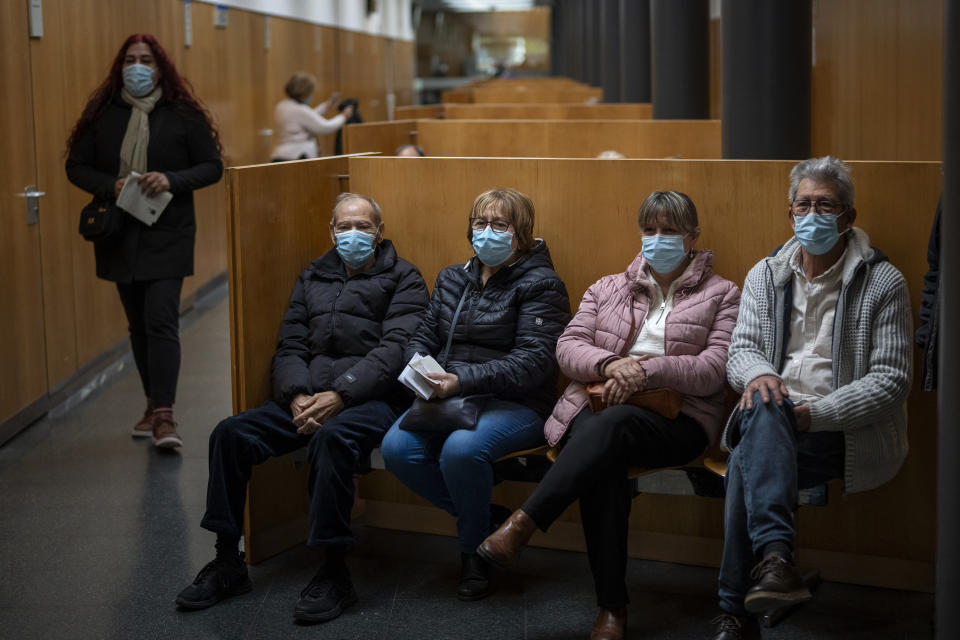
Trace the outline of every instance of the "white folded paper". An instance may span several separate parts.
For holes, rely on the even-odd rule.
[[[148,226],[152,226],[169,203],[173,196],[172,192],[166,191],[162,192],[150,198],[140,189],[137,179],[141,175],[136,172],[131,172],[127,177],[119,195],[117,199],[117,205]]]
[[[445,371],[433,357],[429,355],[423,356],[417,352],[405,367],[398,378],[399,381],[410,389],[419,397],[425,400],[429,400],[435,396],[435,388],[440,382],[427,377],[426,373],[445,373]]]

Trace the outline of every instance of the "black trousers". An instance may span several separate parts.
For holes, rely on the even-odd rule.
[[[350,519],[354,498],[354,475],[362,470],[370,455],[397,417],[390,405],[381,401],[370,401],[343,410],[311,435],[297,435],[289,408],[270,401],[258,408],[249,410],[221,421],[211,434],[209,444],[209,474],[206,512],[201,522],[202,527],[211,531],[241,536],[247,487],[253,465],[308,446],[310,509],[310,524],[308,542],[310,546],[331,545],[348,548],[353,542]]]
[[[628,467],[658,467],[682,465],[694,459],[703,452],[708,443],[706,434],[697,422],[682,413],[672,421],[654,412],[629,405],[616,405],[594,414],[588,407],[577,415],[570,426],[565,445],[557,459],[522,508],[544,531],[578,498],[591,569],[594,577],[598,606],[613,609],[626,606],[628,599],[626,581],[628,522],[632,500],[631,486],[627,476]]]
[[[179,307],[183,278],[167,279],[116,284],[126,314],[133,354],[145,394],[155,406],[172,406],[175,399],[181,356],[179,337]]]

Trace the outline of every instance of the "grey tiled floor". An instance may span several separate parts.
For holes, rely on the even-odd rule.
[[[458,550],[454,539],[376,529],[357,524],[358,544],[350,566],[362,601],[338,619],[320,626],[298,626],[292,622],[292,608],[300,590],[313,574],[316,557],[312,550],[301,546],[250,569],[255,591],[199,613],[176,612],[172,602],[176,594],[212,555],[213,536],[198,527],[205,501],[207,434],[230,409],[227,303],[223,297],[184,327],[183,365],[177,410],[185,445],[178,453],[161,452],[126,435],[142,408],[139,383],[129,362],[121,375],[61,418],[43,420],[0,449],[0,638],[374,638],[567,639],[587,637],[595,612],[590,575],[584,554],[528,549],[512,572],[499,575],[497,593],[480,603],[460,603],[453,596],[458,570]],[[930,595],[826,583],[813,601],[763,636],[772,639],[928,639],[933,600]],[[631,590],[630,637],[658,639],[705,638],[715,609],[715,570],[632,560],[627,571]]]

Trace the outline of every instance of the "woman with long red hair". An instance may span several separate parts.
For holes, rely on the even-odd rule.
[[[172,415],[180,363],[179,324],[180,294],[184,277],[192,275],[196,224],[192,191],[219,181],[223,169],[219,136],[208,111],[194,95],[190,83],[180,75],[154,36],[136,33],[127,38],[116,55],[108,75],[93,94],[68,139],[66,169],[69,180],[101,202],[114,202],[127,179],[137,179],[138,187],[147,197],[169,192],[173,198],[151,226],[122,211],[118,228],[107,237],[94,241],[97,277],[115,282],[128,320],[132,349],[147,401],[145,413],[132,429],[134,437],[152,437],[155,446],[169,448],[183,445]]]

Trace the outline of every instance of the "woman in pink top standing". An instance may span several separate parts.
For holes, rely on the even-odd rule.
[[[316,86],[316,79],[313,75],[298,71],[292,75],[284,87],[287,97],[276,105],[275,110],[274,148],[271,153],[272,162],[280,162],[300,159],[317,158],[319,152],[316,137],[320,135],[334,133],[343,127],[353,114],[353,106],[347,106],[337,115],[330,119],[323,118],[324,114],[335,106],[339,94],[335,92],[328,100],[315,107],[310,106]]]
[[[549,445],[563,445],[560,455],[526,503],[478,547],[478,553],[494,565],[505,566],[517,556],[536,528],[544,530],[571,504],[578,499],[600,609],[590,640],[622,638],[626,627],[627,588],[625,582],[628,524],[632,496],[626,470],[630,467],[653,468],[682,465],[694,459],[719,438],[722,419],[728,344],[737,318],[740,296],[737,286],[712,272],[713,255],[710,250],[694,250],[700,232],[695,205],[686,194],[670,191],[650,193],[639,210],[638,220],[642,235],[642,249],[624,273],[606,276],[587,289],[578,311],[558,341],[557,358],[561,369],[571,380],[544,427]],[[685,396],[680,414],[674,420],[624,402],[635,392],[662,387],[672,388]],[[607,408],[595,413],[589,407],[586,384],[601,382]]]

